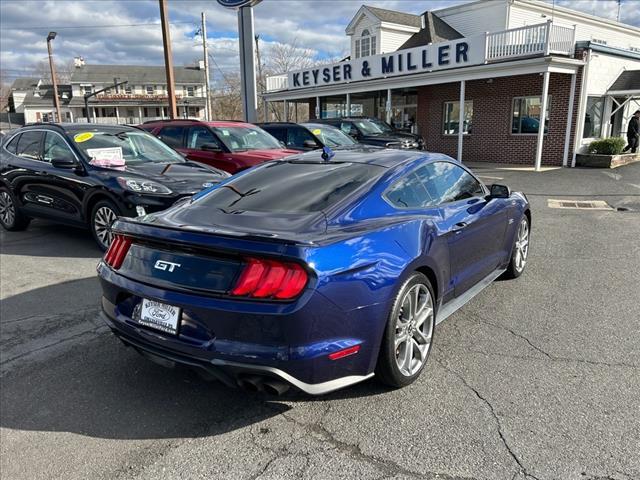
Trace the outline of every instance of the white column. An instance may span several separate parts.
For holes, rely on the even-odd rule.
[[[119,110],[118,106],[114,106],[116,118],[116,123],[119,124],[120,122]]]
[[[544,131],[548,102],[548,96],[550,72],[546,71],[543,75],[543,83],[540,118],[535,161],[535,171],[540,171],[541,165],[543,147],[544,137]]]
[[[574,105],[576,84],[576,80],[577,74],[575,73],[571,75],[571,83],[567,116],[566,124],[564,149],[563,156],[563,165],[564,167],[568,166],[568,156],[570,144],[570,138],[572,125]]]
[[[143,115],[142,107],[140,105],[138,108],[138,112],[139,122],[142,123],[144,122]]]
[[[92,108],[93,123],[96,123],[96,107],[89,107]]]
[[[460,81],[460,90],[459,111],[458,142],[457,157],[458,161],[462,162],[463,141],[464,129],[464,115],[465,93],[465,80]]]
[[[283,103],[284,107],[283,108],[283,113],[284,117],[283,121],[288,122],[289,120],[289,102],[286,100],[284,100]]]
[[[387,89],[386,111],[386,122],[391,125],[392,117],[392,108],[391,93],[391,89]]]
[[[346,112],[345,112],[347,117],[351,116],[351,95],[352,94],[348,93],[346,95]]]
[[[320,119],[321,117],[321,112],[320,97],[318,96],[316,96],[316,101],[315,114],[317,119]]]

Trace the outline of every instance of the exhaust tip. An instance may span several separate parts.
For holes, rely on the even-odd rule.
[[[289,390],[290,386],[283,382],[276,380],[268,380],[263,383],[263,388],[266,393],[272,395],[279,396],[283,394]]]
[[[263,387],[262,378],[258,376],[248,376],[246,377],[241,377],[238,381],[238,385],[245,390],[249,392],[256,393],[262,391]]]

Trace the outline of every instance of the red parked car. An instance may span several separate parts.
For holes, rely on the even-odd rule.
[[[270,160],[279,159],[299,152],[283,147],[278,140],[257,126],[248,123],[233,121],[220,121],[204,122],[196,120],[159,120],[145,123],[139,127],[156,136],[168,145],[178,151],[184,153],[187,159],[207,164],[231,173],[235,173]]]

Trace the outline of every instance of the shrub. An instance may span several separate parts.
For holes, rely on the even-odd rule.
[[[611,137],[591,142],[588,149],[589,153],[594,154],[613,155],[617,155],[621,153],[625,145],[625,140],[620,137]]]

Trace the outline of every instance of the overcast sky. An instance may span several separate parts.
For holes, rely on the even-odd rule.
[[[68,62],[75,56],[83,56],[89,64],[120,64],[163,65],[163,59],[158,0],[52,0],[46,1],[0,0],[0,67],[7,78],[33,74],[33,65],[47,59],[46,35],[49,30],[57,30],[58,36],[53,43],[57,62]],[[348,54],[349,44],[344,29],[362,3],[413,13],[462,3],[466,0],[369,0],[365,2],[353,0],[265,0],[254,9],[256,33],[265,41],[261,46],[266,52],[274,42],[296,42],[299,46],[310,49],[310,54],[318,59],[340,57]],[[174,63],[178,65],[189,64],[202,57],[201,40],[196,35],[200,20],[200,12],[206,12],[210,50],[215,60],[211,70],[216,83],[221,81],[222,73],[236,72],[238,67],[237,20],[235,11],[223,8],[214,0],[169,0]],[[614,19],[618,9],[616,0],[556,0],[556,4]],[[621,21],[640,26],[640,0],[622,0]]]

